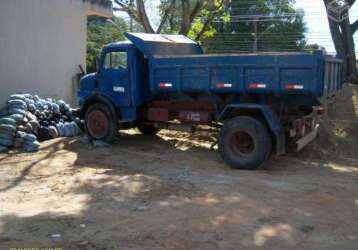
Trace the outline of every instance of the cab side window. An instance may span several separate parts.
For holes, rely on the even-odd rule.
[[[105,57],[103,67],[105,69],[127,69],[127,52],[123,52],[117,51],[115,52],[110,52],[105,55]]]

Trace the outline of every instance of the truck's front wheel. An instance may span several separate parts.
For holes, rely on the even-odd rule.
[[[245,116],[241,116],[232,119],[225,123],[220,132],[219,137],[219,151],[222,158],[230,165],[234,168],[252,170],[256,169],[266,161],[270,155],[272,147],[272,139],[264,124],[255,118]]]
[[[118,131],[117,122],[111,113],[107,106],[100,103],[96,103],[88,108],[85,115],[85,121],[86,129],[87,133],[92,139],[106,141],[104,142],[110,143],[114,141],[116,137]]]

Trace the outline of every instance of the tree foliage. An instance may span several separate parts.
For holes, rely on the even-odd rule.
[[[134,20],[138,23],[141,24],[145,32],[150,33],[161,33],[164,31],[168,33],[173,33],[175,32],[186,35],[190,30],[193,23],[203,9],[208,9],[215,11],[213,7],[215,2],[223,0],[160,0],[160,22],[155,29],[153,24],[148,16],[148,11],[146,7],[145,0],[113,0],[118,7],[114,8],[115,11],[125,12]]]
[[[262,0],[250,1],[232,0],[224,4],[222,15],[216,18],[212,23],[209,28],[201,39],[206,50],[213,52],[234,52],[241,51],[245,52],[260,51],[300,51],[306,46],[305,33],[306,28],[303,20],[304,12],[294,9],[292,0]]]
[[[111,19],[113,23],[108,22],[106,18],[94,16],[88,17],[87,30],[88,28],[87,35],[87,56],[86,60],[87,68],[87,72],[95,72],[95,63],[96,59],[100,53],[101,50],[104,45],[117,41],[125,40],[123,33],[127,31],[127,26],[126,22],[122,18],[114,17]]]
[[[135,22],[135,27],[140,26],[141,31],[153,33],[179,33],[187,35],[193,39],[201,42],[207,52],[227,52],[276,51],[294,51],[301,50],[306,46],[305,35],[305,24],[303,20],[304,13],[293,8],[293,0],[199,0],[160,0],[159,10],[160,20],[156,27],[151,23],[147,13],[147,6],[145,0],[115,0],[117,11],[125,11]],[[123,32],[127,30],[128,26],[122,18],[112,18],[118,27],[99,17],[90,17],[88,23],[88,50],[87,63],[89,71],[94,71],[95,59],[103,45],[111,42],[124,39]]]
[[[224,4],[227,0],[214,0],[210,1],[202,1],[201,8],[195,11],[195,16],[190,20],[190,24],[183,30],[183,23],[185,18],[185,14],[186,10],[180,7],[182,3],[181,1],[176,1],[176,5],[166,23],[163,24],[163,28],[164,32],[169,33],[179,33],[187,35],[193,39],[198,40],[205,34],[210,31],[212,21],[216,18],[221,16],[225,13]],[[161,14],[163,15],[168,6],[169,2],[168,0],[162,0],[160,6]],[[193,7],[197,2],[193,1],[189,1]]]
[[[306,43],[304,34],[305,32],[305,25],[303,21],[303,12],[297,11],[293,6],[293,0],[183,0],[160,0],[159,10],[160,12],[160,21],[155,29],[149,18],[145,0],[114,0],[118,7],[114,10],[126,12],[134,20],[142,26],[145,32],[152,33],[177,33],[186,35],[195,40],[202,42],[207,51],[227,52],[232,51],[250,51],[254,50],[265,51],[294,51],[303,49]],[[265,21],[261,21],[261,17],[256,21],[248,18],[247,22],[242,22],[241,17],[256,15],[266,16]],[[270,23],[268,19],[273,19]]]

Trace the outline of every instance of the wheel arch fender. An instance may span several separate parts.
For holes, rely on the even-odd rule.
[[[111,99],[111,98],[102,94],[100,94],[96,93],[86,99],[81,108],[81,112],[80,113],[82,118],[84,118],[87,110],[90,106],[96,103],[100,103],[106,105],[109,109],[112,115],[113,115],[115,119],[118,119],[119,115],[119,113],[114,103]]]
[[[218,121],[224,121],[230,118],[241,115],[255,116],[259,115],[263,120],[269,131],[273,137],[274,145],[275,150],[277,155],[285,154],[286,150],[286,146],[285,131],[281,123],[279,118],[276,114],[268,105],[256,104],[230,104],[225,107],[223,111],[219,114]]]

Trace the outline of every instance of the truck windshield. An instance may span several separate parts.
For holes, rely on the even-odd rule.
[[[110,52],[105,55],[105,57],[103,67],[105,69],[126,69],[127,67],[127,52],[120,51],[116,51],[114,52]]]

